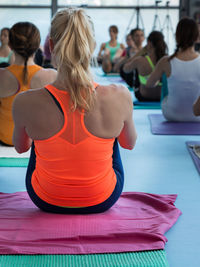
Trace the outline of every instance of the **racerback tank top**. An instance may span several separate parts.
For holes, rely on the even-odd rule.
[[[112,159],[114,138],[108,139],[100,138],[93,135],[87,130],[84,121],[84,113],[77,110],[72,112],[70,108],[70,97],[68,92],[59,90],[51,85],[44,87],[56,98],[62,109],[64,116],[64,124],[61,130],[53,136],[44,140],[34,140],[36,157],[36,166],[32,176],[32,185],[35,192],[43,201],[53,205],[71,207],[84,207],[96,205],[105,201],[113,193],[116,183],[116,176],[112,166]]]

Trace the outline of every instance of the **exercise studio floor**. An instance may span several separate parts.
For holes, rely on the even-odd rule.
[[[136,191],[160,194],[178,194],[175,204],[182,212],[182,214],[175,225],[165,234],[168,240],[165,248],[169,265],[173,267],[200,267],[200,211],[199,207],[200,201],[200,177],[188,152],[185,141],[200,141],[200,136],[182,136],[152,135],[150,131],[150,127],[147,115],[150,113],[160,113],[160,110],[145,110],[134,110],[134,119],[138,135],[137,143],[134,150],[131,151],[120,149],[125,172],[125,182],[124,191]],[[7,193],[26,190],[24,182],[25,178],[26,168],[14,167],[0,167],[0,191]],[[97,78],[98,82],[106,84],[104,77]]]

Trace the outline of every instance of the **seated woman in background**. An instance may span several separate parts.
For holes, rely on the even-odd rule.
[[[117,137],[121,146],[127,149],[133,149],[136,139],[136,134],[132,117],[133,109],[132,98],[127,88],[120,85],[113,85],[103,86],[94,83],[90,70],[90,62],[95,46],[93,28],[90,19],[82,9],[69,8],[59,11],[52,20],[50,34],[50,47],[57,66],[58,74],[55,82],[37,90],[30,90],[17,96],[13,105],[13,112],[15,127],[13,139],[16,150],[20,153],[27,151],[33,142],[30,160],[26,177],[26,184],[28,193],[34,204],[44,211],[58,213],[93,213],[102,212],[110,208],[117,200],[122,192],[124,175],[118,147]]]
[[[200,94],[200,58],[199,54],[195,51],[194,46],[199,34],[198,29],[197,23],[193,19],[189,18],[184,18],[179,21],[176,30],[176,42],[177,48],[174,54],[169,57],[163,57],[157,65],[154,71],[147,82],[147,86],[151,87],[155,85],[160,79],[163,74],[167,76],[168,89],[168,93],[166,93],[164,98],[162,102],[162,111],[164,116],[167,120],[174,121],[200,121],[200,118],[196,117],[193,113],[193,104]]]
[[[118,72],[119,71],[122,78],[130,87],[137,86],[138,82],[138,74],[136,70],[134,70],[128,73],[125,73],[123,70],[123,65],[128,62],[129,62],[130,58],[131,58],[142,49],[142,45],[145,38],[144,39],[144,34],[143,30],[139,28],[135,28],[130,31],[129,36],[133,37],[132,38],[131,46],[133,46],[129,49],[130,51],[131,52],[127,54],[123,60],[121,60],[114,65],[114,71]]]
[[[120,67],[131,57],[137,52],[138,52],[137,48],[134,42],[131,34],[129,33],[126,37],[126,42],[127,46],[124,50],[121,55],[116,62],[113,67],[113,71],[115,72],[119,72],[120,71]]]
[[[0,68],[8,66],[14,62],[14,55],[9,46],[9,33],[10,29],[8,28],[3,28],[2,30],[1,28],[0,39],[1,43],[0,50]]]
[[[105,73],[109,73],[113,71],[113,68],[114,64],[119,57],[120,59],[121,54],[122,54],[125,47],[124,46],[124,45],[117,42],[118,29],[117,26],[113,25],[109,27],[110,41],[109,41],[105,43],[101,44],[100,50],[98,54],[98,62],[101,63],[102,63],[102,68]]]
[[[141,50],[134,56],[133,56],[131,60],[124,65],[123,70],[128,73],[132,71],[133,69],[137,69],[139,77],[139,82],[140,84],[135,93],[136,98],[140,101],[160,101],[161,91],[161,83],[157,84],[157,86],[149,88],[148,89],[146,85],[148,78],[154,69],[157,63],[167,52],[167,46],[164,40],[164,37],[162,33],[158,31],[155,31],[151,32],[147,39],[147,46]]]
[[[11,49],[13,50],[15,57],[14,64],[6,68],[0,70],[0,78],[1,82],[0,87],[0,141],[7,145],[13,145],[12,141],[12,137],[14,128],[14,124],[12,116],[12,104],[14,99],[19,92],[25,91],[31,88],[37,88],[43,86],[49,82],[55,81],[56,75],[56,71],[52,70],[46,70],[35,64],[33,60],[34,54],[38,48],[40,43],[40,35],[39,31],[36,26],[31,23],[27,22],[21,22],[17,23],[11,28],[9,36]]]

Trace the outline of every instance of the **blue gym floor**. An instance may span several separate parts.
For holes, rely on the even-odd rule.
[[[200,141],[200,136],[166,136],[152,135],[150,131],[150,127],[147,114],[152,113],[157,113],[162,112],[159,110],[134,110],[133,115],[138,135],[136,146],[132,151],[121,149],[121,155],[125,172],[125,182],[124,191],[138,191],[161,194],[179,194],[175,204],[183,213],[179,218],[177,222],[166,234],[168,241],[165,248],[169,265],[173,267],[200,267],[200,177],[187,150],[185,143],[187,141],[195,140]],[[13,192],[25,190],[25,178],[26,168],[9,168],[1,167],[0,172],[0,192]]]

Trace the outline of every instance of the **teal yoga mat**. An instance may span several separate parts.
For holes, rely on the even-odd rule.
[[[0,160],[0,167],[27,167],[28,165],[29,158],[13,158],[1,157]],[[1,267],[1,264],[0,266]]]
[[[109,73],[105,73],[101,70],[97,70],[95,73],[97,76],[102,77],[120,77],[119,73],[111,73],[113,72]]]
[[[78,267],[82,266],[85,267],[169,267],[166,257],[166,252],[163,250],[155,250],[153,251],[136,252],[124,253],[102,254],[76,255],[15,255],[4,255],[0,256],[0,267],[26,267],[24,266],[33,267],[65,267],[63,266]]]
[[[134,105],[134,109],[161,109],[161,107],[160,102],[143,102],[135,101],[133,103]]]

